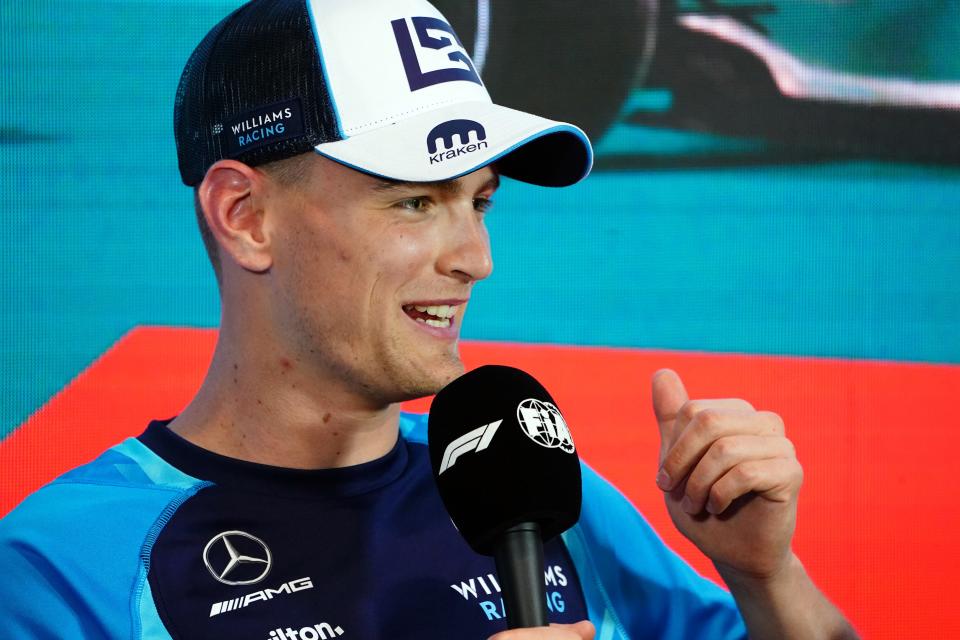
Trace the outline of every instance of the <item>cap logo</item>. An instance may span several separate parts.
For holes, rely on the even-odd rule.
[[[565,421],[556,406],[549,402],[544,402],[533,398],[522,401],[518,406],[517,417],[523,431],[531,440],[544,447],[551,448],[558,448],[567,453],[573,453],[575,449],[573,440]]]
[[[444,122],[434,127],[427,135],[427,148],[431,165],[488,147],[485,129],[481,124],[475,121],[466,119],[457,119]],[[472,132],[476,139],[471,143],[470,136]]]
[[[237,116],[228,121],[221,128],[220,133],[225,157],[233,157],[245,152],[275,142],[301,136],[304,132],[304,123],[300,100],[295,98],[290,100],[260,107]]]
[[[470,132],[476,134],[476,142],[484,141],[486,137],[485,128],[478,122],[466,119],[457,119],[444,122],[436,126],[428,133],[427,140],[428,153],[433,154],[438,151],[438,141],[442,142],[444,148],[449,150],[454,148],[454,136],[458,137],[460,145],[467,145],[470,141]]]
[[[415,91],[433,85],[460,80],[474,82],[482,86],[482,82],[459,39],[449,24],[437,18],[420,16],[410,18],[419,46],[419,56],[418,48],[413,41],[407,20],[402,18],[391,21],[403,65],[411,91]],[[433,68],[424,69],[421,63],[421,58],[432,63]]]

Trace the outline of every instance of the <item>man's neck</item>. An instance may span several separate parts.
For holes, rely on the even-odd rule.
[[[400,405],[365,406],[355,398],[335,394],[333,389],[317,381],[305,367],[298,367],[294,359],[275,355],[268,362],[246,355],[242,358],[221,341],[204,382],[194,399],[169,426],[173,431],[196,445],[225,456],[267,465],[304,469],[344,467],[370,461],[386,455],[397,442]]]

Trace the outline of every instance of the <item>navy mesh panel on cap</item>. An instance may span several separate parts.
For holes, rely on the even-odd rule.
[[[304,0],[253,0],[232,13],[211,30],[192,54],[183,71],[175,100],[174,125],[181,178],[186,185],[195,186],[202,181],[208,168],[221,158],[233,158],[254,166],[312,150],[318,144],[342,139],[323,74],[311,20]]]

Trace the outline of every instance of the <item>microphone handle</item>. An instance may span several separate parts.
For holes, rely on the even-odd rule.
[[[525,522],[508,529],[502,534],[497,542],[494,555],[507,617],[508,629],[541,627],[548,626],[544,572],[543,544],[539,525],[534,522]]]

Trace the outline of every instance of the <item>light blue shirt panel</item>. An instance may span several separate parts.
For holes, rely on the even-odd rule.
[[[4,633],[14,638],[63,640],[69,638],[139,638],[165,640],[169,638],[158,617],[146,579],[153,540],[180,504],[206,484],[175,470],[135,439],[128,439],[91,462],[68,473],[29,496],[0,522],[0,617]]]

